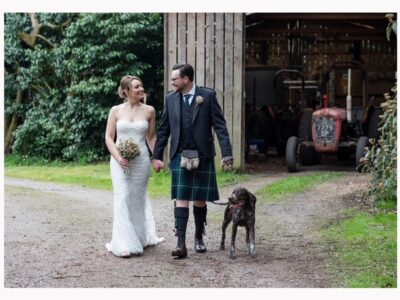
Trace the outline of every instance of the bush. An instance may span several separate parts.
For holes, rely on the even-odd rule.
[[[374,140],[370,140],[372,145],[362,160],[363,164],[363,171],[370,171],[372,174],[372,180],[371,193],[376,195],[379,201],[380,200],[392,202],[396,202],[397,198],[397,136],[396,132],[397,128],[397,95],[396,86],[392,90],[394,94],[391,96],[388,94],[385,95],[386,101],[381,105],[383,109],[383,115],[381,115],[381,125],[380,129],[382,136],[378,141]]]
[[[381,138],[377,141],[373,139],[370,140],[371,146],[362,160],[363,168],[363,172],[372,172],[372,179],[370,193],[376,196],[378,201],[397,204],[397,84],[395,84],[390,93],[384,95],[386,102],[382,103],[383,113],[380,117],[380,124]],[[393,20],[393,15],[389,14],[385,16],[389,19],[389,24],[387,28],[387,39],[390,40],[391,33],[397,34],[397,22]]]
[[[6,28],[5,33],[6,49],[10,48],[14,51],[6,51],[6,86],[5,90],[6,106],[6,116],[17,115],[23,121],[15,132],[15,141],[12,148],[14,153],[23,156],[37,156],[45,159],[84,162],[90,162],[104,159],[108,154],[104,139],[107,117],[111,107],[121,103],[117,91],[121,77],[127,74],[139,76],[143,79],[146,92],[150,94],[151,104],[158,110],[162,105],[163,27],[161,14],[143,14],[139,13],[117,14],[35,14],[42,25],[40,34],[45,39],[38,39],[34,47],[28,47],[20,37],[22,32],[27,33],[31,31],[28,14],[6,14]],[[17,90],[22,90],[24,97],[20,104],[15,102],[15,95]]]

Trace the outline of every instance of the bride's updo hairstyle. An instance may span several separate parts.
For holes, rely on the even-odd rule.
[[[128,101],[127,100],[128,94],[131,88],[133,79],[134,80],[137,80],[141,82],[143,84],[142,80],[139,77],[130,75],[126,75],[122,77],[118,90],[118,94],[120,98],[124,99],[124,102]],[[146,93],[145,95],[145,99],[142,99],[139,101],[144,102],[145,102],[146,97]]]

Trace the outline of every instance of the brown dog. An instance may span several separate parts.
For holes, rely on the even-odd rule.
[[[238,226],[244,226],[246,229],[246,241],[250,255],[254,258],[256,257],[255,240],[255,209],[256,197],[246,189],[242,187],[238,187],[233,191],[232,196],[228,198],[229,202],[224,214],[224,218],[222,226],[222,236],[220,250],[225,250],[225,240],[226,236],[225,232],[227,227],[231,221],[233,222],[232,229],[232,235],[230,253],[231,258],[236,258],[236,251],[235,242]]]

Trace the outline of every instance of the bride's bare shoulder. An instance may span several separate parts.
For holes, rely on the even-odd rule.
[[[109,115],[115,118],[117,118],[118,117],[120,113],[122,108],[121,109],[121,104],[113,106],[112,106],[110,110]]]
[[[153,106],[146,104],[144,104],[144,107],[146,110],[147,111],[151,113],[156,111],[155,110]]]
[[[123,108],[123,103],[117,105],[115,105],[111,107],[111,111],[118,112],[122,110]]]

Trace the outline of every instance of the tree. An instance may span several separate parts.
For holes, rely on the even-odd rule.
[[[43,54],[43,49],[52,48],[57,41],[57,34],[50,34],[51,38],[45,38],[41,33],[48,31],[48,29],[62,30],[66,23],[58,25],[50,22],[62,22],[63,17],[68,17],[68,15],[61,16],[53,13],[52,18],[43,18],[45,23],[40,23],[39,18],[39,14],[33,13],[28,14],[5,14],[5,101],[6,106],[5,121],[5,152],[9,153],[14,140],[14,131],[24,118],[26,110],[29,106],[30,98],[30,88],[36,89],[39,87],[37,73],[39,67],[34,57],[33,53]],[[47,62],[44,67],[48,66]]]
[[[42,157],[48,159],[76,160],[92,161],[104,158],[107,154],[104,142],[104,135],[107,116],[111,106],[120,103],[117,94],[119,80],[123,75],[130,74],[142,77],[153,104],[158,109],[162,104],[162,84],[163,36],[162,17],[158,14],[32,14],[30,23],[27,14],[6,14],[6,48],[9,48],[6,65],[6,72],[13,75],[6,78],[7,91],[6,96],[6,117],[17,115],[22,123],[15,132],[15,141],[12,148],[17,154]],[[16,87],[22,91],[23,101],[17,102],[16,98],[17,92]]]

